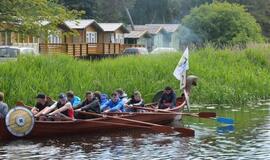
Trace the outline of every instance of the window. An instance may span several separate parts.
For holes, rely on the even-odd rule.
[[[48,38],[48,43],[54,43],[59,44],[57,43],[62,43],[62,42],[61,38],[57,35],[49,35]]]
[[[86,43],[97,43],[97,32],[86,32]]]
[[[116,37],[115,42],[117,43],[124,44],[124,35],[119,33],[116,33]]]

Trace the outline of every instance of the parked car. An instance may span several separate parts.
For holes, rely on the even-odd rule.
[[[155,54],[164,53],[171,53],[176,52],[178,51],[174,48],[170,48],[160,47],[159,48],[155,48],[151,53]]]
[[[0,46],[0,59],[2,60],[15,59],[20,55],[37,55],[37,53],[35,53],[33,48],[23,47],[6,46]]]
[[[126,48],[123,52],[124,55],[128,55],[143,54],[148,54],[148,50],[146,48],[140,47],[136,48],[134,47],[132,48]]]

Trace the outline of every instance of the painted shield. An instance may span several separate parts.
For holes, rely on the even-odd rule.
[[[27,135],[32,131],[34,124],[34,117],[30,110],[27,109],[23,107],[18,106],[10,110],[5,119],[7,128],[9,132],[13,135],[17,137],[23,137]]]

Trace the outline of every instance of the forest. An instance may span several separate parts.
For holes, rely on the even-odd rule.
[[[83,18],[88,18],[95,19],[101,22],[118,22],[120,21],[129,24],[130,23],[127,15],[125,11],[125,7],[128,8],[135,24],[158,23],[180,23],[185,16],[189,14],[192,9],[206,3],[210,4],[214,2],[224,2],[235,3],[243,5],[248,12],[256,18],[257,23],[259,23],[262,29],[264,36],[270,38],[270,0],[205,0],[59,0],[58,4],[59,3],[70,9],[84,11]]]

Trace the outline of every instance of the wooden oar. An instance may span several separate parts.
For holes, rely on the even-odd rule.
[[[216,113],[214,112],[207,112],[191,113],[187,113],[171,112],[143,112],[120,112],[118,113],[103,113],[101,114],[110,115],[134,115],[138,114],[145,115],[182,115],[193,116],[203,118],[212,118],[216,117]]]
[[[207,112],[191,113],[183,113],[168,111],[163,110],[159,109],[156,110],[151,108],[139,107],[135,107],[134,105],[134,108],[144,110],[155,112],[158,111],[157,113],[159,112],[163,112],[158,114],[167,114],[182,115],[193,116],[201,118],[211,118],[216,117],[216,113],[214,112]]]
[[[134,107],[134,108],[143,110],[152,111],[154,112],[155,111],[167,113],[172,114],[177,114],[191,116],[202,118],[209,118],[215,120],[220,123],[229,124],[234,124],[234,120],[230,118],[222,117],[216,117],[216,113],[214,112],[207,112],[191,113],[178,113],[170,111],[167,111],[159,109],[156,110],[151,108],[139,107]]]
[[[130,123],[134,123],[140,125],[146,125],[151,127],[150,129],[160,132],[171,133],[176,131],[177,132],[181,133],[181,136],[187,137],[191,137],[195,136],[195,131],[191,129],[185,128],[179,128],[167,126],[157,124],[146,122],[135,120],[124,118],[111,116],[105,115],[105,117],[122,121],[125,123],[123,124]],[[100,117],[104,117],[104,115],[90,112],[87,112],[77,111],[78,113],[87,115],[91,115]]]

